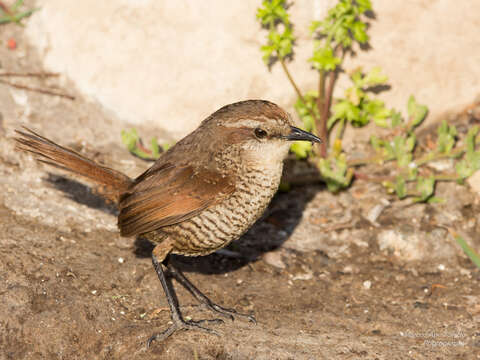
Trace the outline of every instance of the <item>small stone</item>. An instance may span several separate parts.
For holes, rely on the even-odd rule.
[[[452,159],[448,159],[446,160],[440,160],[427,163],[427,166],[437,171],[441,172],[445,172],[452,169],[454,164],[453,160]]]
[[[280,269],[285,269],[286,265],[282,259],[281,253],[279,252],[269,252],[263,255],[263,259],[267,264]]]
[[[389,206],[390,206],[390,202],[386,199],[381,199],[379,204],[375,205],[367,214],[366,219],[372,223],[373,225],[378,227],[379,225],[376,221],[383,211],[383,210]]]
[[[119,257],[118,260],[119,263],[122,264],[125,262],[125,261],[123,257]]]
[[[363,287],[367,290],[369,290],[370,289],[372,284],[370,280],[367,280],[363,282]]]
[[[292,280],[308,280],[312,279],[313,275],[313,273],[311,272],[307,272],[305,273],[301,273],[297,274],[292,277]]]
[[[441,264],[439,264],[437,268],[438,268],[439,271],[444,271],[445,269],[445,265]]]
[[[97,290],[93,290],[90,292],[94,295],[98,294],[97,293]]]
[[[467,269],[463,268],[460,269],[460,274],[468,277],[471,277],[471,271]]]
[[[469,177],[466,181],[469,185],[473,191],[475,191],[478,195],[480,192],[480,171],[476,171],[473,175]]]

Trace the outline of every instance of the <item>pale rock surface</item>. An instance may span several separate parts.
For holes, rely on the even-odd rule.
[[[126,122],[155,124],[179,137],[194,129],[203,118],[224,104],[250,98],[265,98],[283,105],[290,111],[295,100],[294,92],[278,64],[270,73],[262,61],[259,49],[266,35],[260,28],[254,16],[260,0],[226,1],[146,0],[95,1],[38,0],[36,5],[42,8],[27,21],[27,33],[31,43],[36,46],[48,69],[64,73],[84,93],[100,103],[116,117]],[[480,6],[478,1],[427,0],[383,1],[373,1],[377,20],[372,22],[370,31],[372,50],[360,53],[346,64],[348,69],[362,64],[368,68],[379,64],[389,76],[392,90],[381,95],[389,104],[403,111],[409,94],[414,93],[419,101],[429,105],[432,120],[447,111],[469,103],[480,90],[480,39],[478,35]],[[313,0],[294,3],[290,10],[298,38],[294,63],[289,66],[295,78],[303,89],[316,89],[317,76],[305,62],[311,54],[308,26],[311,20],[320,18],[333,0]],[[345,81],[339,81],[338,96],[346,85]]]

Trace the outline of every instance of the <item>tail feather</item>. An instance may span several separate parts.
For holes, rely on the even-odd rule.
[[[19,137],[15,138],[17,142],[17,148],[34,154],[40,157],[38,161],[55,167],[84,177],[100,185],[103,185],[107,190],[104,196],[111,200],[118,201],[120,195],[126,191],[132,183],[132,179],[120,172],[110,168],[102,166],[70,149],[61,146],[25,127],[25,131],[15,130]]]

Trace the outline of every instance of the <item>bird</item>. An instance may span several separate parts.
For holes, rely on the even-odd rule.
[[[16,131],[17,148],[34,154],[40,162],[80,176],[104,188],[103,196],[119,205],[118,226],[121,236],[145,238],[155,245],[151,255],[152,263],[168,302],[172,325],[165,330],[154,334],[147,340],[147,347],[155,340],[163,341],[177,331],[193,329],[219,335],[217,331],[203,324],[211,322],[221,322],[221,319],[207,320],[184,320],[165,277],[169,274],[182,285],[199,301],[212,311],[232,319],[238,315],[255,323],[254,315],[239,313],[216,304],[195,287],[169,259],[174,254],[189,256],[204,256],[223,248],[246,232],[264,212],[278,188],[282,175],[283,161],[287,155],[292,141],[323,142],[318,136],[294,126],[291,116],[279,106],[266,100],[246,100],[224,106],[203,120],[198,128],[172,146],[145,172],[133,179],[118,171],[97,163],[70,149],[63,147],[25,127]]]

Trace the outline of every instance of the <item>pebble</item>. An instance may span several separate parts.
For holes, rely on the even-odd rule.
[[[372,284],[370,280],[367,280],[363,282],[363,287],[368,290],[370,289]]]
[[[284,269],[286,268],[286,264],[285,263],[282,259],[281,252],[277,252],[273,251],[275,252],[267,252],[267,253],[263,255],[263,259],[265,262],[267,264],[280,269]]]

